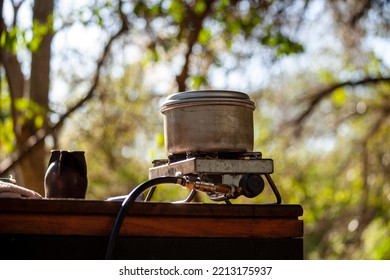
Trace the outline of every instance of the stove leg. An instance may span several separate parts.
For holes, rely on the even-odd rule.
[[[156,186],[152,186],[154,187],[151,187],[145,199],[145,203],[146,202],[150,201],[156,189]]]
[[[281,204],[282,200],[281,196],[277,188],[270,175],[268,174],[264,174],[271,187],[271,188],[275,195],[277,201],[276,204]]]
[[[189,194],[184,200],[172,202],[175,203],[186,203],[191,202],[194,198],[197,192],[196,190],[192,189]]]

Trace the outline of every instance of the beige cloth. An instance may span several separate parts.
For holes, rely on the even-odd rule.
[[[43,198],[39,193],[17,185],[16,184],[0,181],[0,198],[26,198],[37,199],[41,199]]]

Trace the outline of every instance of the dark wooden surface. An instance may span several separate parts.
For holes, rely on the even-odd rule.
[[[288,259],[303,259],[303,221],[299,218],[304,213],[300,205],[245,205],[205,204],[136,203],[131,206],[122,226],[119,238],[115,248],[114,258],[125,259]],[[99,259],[103,257],[115,218],[120,208],[120,202],[77,200],[53,200],[0,199],[0,258],[6,259]]]

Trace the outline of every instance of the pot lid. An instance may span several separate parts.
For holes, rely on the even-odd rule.
[[[199,91],[189,91],[176,93],[171,95],[167,97],[165,103],[161,107],[162,112],[166,110],[178,107],[186,106],[212,105],[226,104],[249,107],[255,110],[255,106],[253,101],[251,101],[248,95],[242,92],[225,90],[201,90]]]

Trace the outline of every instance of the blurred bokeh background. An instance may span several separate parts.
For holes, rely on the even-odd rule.
[[[148,170],[153,159],[166,158],[160,105],[169,94],[187,90],[208,89],[223,89],[243,91],[255,102],[255,150],[274,160],[275,172],[273,176],[285,203],[300,203],[304,209],[306,259],[390,259],[390,35],[390,2],[386,0],[297,0],[198,0],[98,1],[0,0],[1,17],[0,30],[0,177],[14,176],[18,184],[44,194],[43,179],[51,149],[85,150],[89,182],[87,199],[98,199],[127,194],[132,188],[148,178]],[[163,188],[154,195],[156,201],[173,201],[186,197],[186,191],[179,188]],[[268,203],[272,196],[265,194],[251,200],[241,198],[233,203]]]

